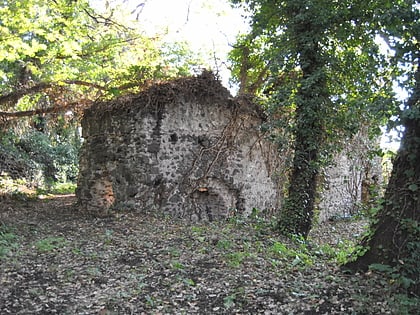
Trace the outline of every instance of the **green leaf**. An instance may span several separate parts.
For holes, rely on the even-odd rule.
[[[413,192],[416,192],[418,189],[418,185],[413,183],[414,184],[410,184],[408,187],[409,190]]]
[[[403,288],[408,289],[411,285],[415,283],[416,282],[411,279],[403,276],[401,276],[399,280]]]
[[[413,169],[409,169],[404,171],[404,175],[408,177],[413,177],[415,175],[415,171]]]
[[[109,90],[110,94],[114,95],[112,96],[117,96],[121,95],[121,93],[120,89],[116,88],[110,88]]]
[[[369,267],[370,270],[372,270],[385,273],[391,273],[395,270],[390,266],[385,264],[380,264],[374,263],[376,264],[371,264]]]

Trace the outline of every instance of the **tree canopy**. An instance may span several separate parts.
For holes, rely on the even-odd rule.
[[[78,151],[81,143],[79,125],[80,114],[95,101],[112,98],[128,93],[135,93],[158,81],[191,74],[194,68],[203,64],[198,55],[193,54],[185,42],[168,42],[159,36],[146,35],[141,24],[141,8],[144,2],[140,1],[134,11],[124,10],[124,4],[111,1],[97,2],[94,8],[88,0],[21,0],[11,1],[0,1],[0,159],[7,161],[1,165],[0,181],[9,177],[24,176],[28,184],[48,188],[52,183],[71,182],[77,177]],[[10,169],[9,165],[18,165],[18,171]]]
[[[368,126],[374,131],[378,132],[378,125],[392,112],[392,85],[387,67],[377,65],[385,61],[385,56],[380,53],[376,38],[376,33],[366,23],[366,9],[371,9],[365,2],[353,1],[254,1],[233,1],[246,4],[251,14],[252,31],[245,37],[250,44],[245,45],[240,42],[232,53],[236,78],[237,82],[256,82],[259,87],[250,89],[246,87],[241,90],[267,94],[271,111],[291,112],[285,125],[291,135],[294,157],[291,173],[288,195],[279,224],[281,228],[287,232],[307,235],[311,226],[317,190],[317,182],[322,167],[338,149],[364,125]],[[254,74],[256,68],[260,76],[268,76],[268,82],[263,85],[259,84],[258,75]],[[253,73],[244,68],[244,59],[256,66]]]
[[[418,1],[309,1],[305,0],[281,1],[247,0],[232,2],[246,4],[250,12],[252,24],[252,32],[241,38],[231,55],[234,65],[236,81],[244,85],[241,91],[268,95],[269,107],[274,109],[289,107],[289,124],[293,142],[294,154],[287,200],[281,211],[279,225],[283,232],[306,236],[311,227],[317,188],[317,179],[326,157],[335,152],[331,147],[348,139],[364,124],[375,130],[388,119],[391,127],[402,126],[404,130],[400,148],[394,163],[394,168],[383,200],[379,207],[370,233],[363,241],[364,249],[360,257],[348,266],[354,269],[365,268],[375,262],[379,270],[387,270],[399,275],[402,285],[418,295],[419,285],[418,271],[419,245],[419,160],[420,118],[419,101],[420,89],[419,62],[420,58],[419,39],[420,29],[419,16],[420,6]],[[393,85],[396,81],[410,96],[401,104],[394,98]],[[271,80],[269,85],[257,84],[257,88],[248,82],[259,82],[255,70]],[[380,50],[380,40],[386,43],[388,54]],[[252,65],[256,68],[248,72]]]
[[[98,13],[89,5],[87,0],[72,1],[66,0],[17,0],[17,1],[0,1],[0,13],[2,17],[0,24],[0,93],[0,116],[4,118],[31,115],[38,113],[86,106],[96,99],[103,97],[112,97],[128,91],[136,91],[147,85],[150,80],[162,79],[190,74],[193,66],[199,62],[183,43],[170,45],[162,42],[158,37],[150,38],[143,34],[134,20],[129,26],[120,21],[131,17],[118,15],[116,8],[108,7],[104,12]]]
[[[366,236],[362,242],[364,249],[356,261],[347,265],[354,269],[365,269],[372,265],[381,270],[387,269],[390,273],[398,275],[397,280],[403,287],[413,294],[420,296],[419,258],[420,254],[420,231],[419,227],[420,215],[420,72],[420,7],[418,1],[382,1],[378,6],[372,25],[393,50],[392,63],[394,78],[408,93],[409,97],[396,110],[398,114],[396,123],[403,127],[403,134],[400,148],[395,159],[392,174],[388,184],[384,199],[380,204],[370,234]]]

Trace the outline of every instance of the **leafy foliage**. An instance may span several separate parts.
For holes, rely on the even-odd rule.
[[[54,182],[74,181],[77,175],[77,158],[81,140],[78,131],[78,119],[82,110],[99,99],[108,99],[143,89],[151,82],[191,74],[195,66],[202,63],[200,59],[190,51],[186,43],[165,43],[157,36],[153,38],[145,36],[138,21],[120,6],[111,5],[107,1],[101,10],[92,8],[88,0],[71,1],[67,0],[28,0],[0,1],[0,78],[0,130],[3,134],[0,153],[4,150],[31,171],[33,178],[37,168],[41,170],[42,176],[36,179],[50,185]],[[28,115],[30,119],[22,119]]]
[[[53,1],[41,0],[0,1],[0,13],[4,18],[1,23],[0,74],[0,104],[3,108],[22,111],[38,108],[44,111],[48,108],[73,108],[87,105],[100,97],[113,97],[130,90],[135,91],[148,84],[149,80],[164,79],[190,73],[194,65],[201,62],[188,49],[185,44],[176,44],[172,45],[161,43],[159,38],[148,38],[142,34],[137,22],[113,8],[109,7],[103,12],[98,13],[90,6],[87,0],[74,1],[62,0]]]
[[[35,247],[38,251],[43,252],[50,252],[63,247],[67,244],[67,241],[62,237],[47,237],[47,238],[40,240],[35,243]]]
[[[362,243],[368,250],[354,262],[348,265],[353,269],[365,269],[372,264],[375,269],[389,274],[401,287],[417,297],[420,295],[419,261],[420,253],[420,238],[419,227],[420,213],[418,188],[420,184],[420,141],[420,70],[419,23],[420,13],[418,1],[384,1],[376,2],[376,13],[371,21],[371,25],[385,40],[393,51],[391,69],[395,80],[408,92],[409,98],[395,110],[398,115],[397,124],[401,124],[404,128],[400,149],[397,154],[393,164],[393,169],[383,201],[372,225],[372,233],[365,238]]]
[[[248,94],[261,96],[264,88],[267,84],[267,80],[270,72],[270,62],[265,55],[267,49],[268,51],[267,43],[268,39],[263,36],[255,36],[253,33],[245,35],[239,35],[236,43],[232,50],[229,53],[228,58],[231,64],[231,83],[239,85],[239,89],[238,94]]]
[[[26,168],[28,173],[18,174],[28,180],[27,184],[44,185],[50,186],[54,182],[58,182],[62,183],[75,181],[78,171],[78,153],[80,141],[72,142],[71,139],[64,139],[58,136],[53,140],[47,134],[36,131],[28,131],[22,135],[18,140],[13,133],[3,134],[1,147],[10,152],[8,156],[13,155],[18,162],[20,167]],[[76,139],[80,138],[76,133]],[[37,173],[40,169],[41,174]],[[7,174],[2,175],[7,177]]]
[[[238,46],[231,55],[232,60],[238,70],[233,72],[237,81],[245,83],[255,81],[256,73],[268,73],[269,79],[265,86],[259,85],[260,94],[265,95],[270,113],[278,113],[274,117],[275,125],[286,128],[285,136],[290,139],[294,152],[288,194],[278,226],[286,233],[306,235],[311,227],[317,189],[317,179],[321,169],[331,158],[361,127],[366,125],[372,127],[372,131],[378,132],[378,126],[389,114],[388,109],[393,103],[391,90],[392,86],[386,68],[378,67],[379,62],[385,62],[385,57],[380,54],[375,39],[375,34],[363,21],[368,18],[364,13],[366,8],[364,3],[340,1],[268,1],[251,0],[232,2],[246,4],[252,17],[252,30],[248,36],[240,38]],[[252,71],[248,71],[248,65],[241,67],[244,60],[254,67]],[[286,119],[284,123],[277,122]]]

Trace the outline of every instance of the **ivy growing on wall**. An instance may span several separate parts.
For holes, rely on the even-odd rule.
[[[266,83],[251,91],[265,98],[268,109],[276,126],[284,127],[293,151],[289,181],[288,195],[280,214],[279,229],[285,233],[307,235],[312,225],[320,171],[331,159],[362,126],[369,126],[370,132],[378,132],[378,126],[389,113],[388,108],[393,105],[391,89],[392,85],[384,68],[377,66],[379,62],[385,62],[385,58],[379,52],[374,33],[362,22],[367,8],[364,3],[341,1],[258,1],[232,1],[246,5],[252,18],[252,29],[246,40],[240,37],[238,45],[232,54],[234,64],[244,56],[248,56],[247,60],[268,77]],[[254,72],[249,72],[249,79],[244,78],[243,64],[239,64],[235,73],[238,81],[244,83],[255,82],[258,77]],[[254,57],[259,50],[260,60]],[[379,76],[385,80],[376,80]]]

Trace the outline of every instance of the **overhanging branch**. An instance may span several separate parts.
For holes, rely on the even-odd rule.
[[[70,85],[76,85],[90,87],[99,91],[108,91],[110,87],[105,87],[95,83],[78,80],[62,80],[64,81],[53,82],[42,82],[28,88],[20,89],[5,95],[0,95],[0,105],[11,104],[16,104],[21,98],[25,96],[43,92],[51,96],[57,95],[57,91],[50,90],[55,88],[59,89],[63,84]],[[85,108],[91,105],[95,100],[83,98],[75,102],[68,102],[58,101],[57,105],[55,106],[24,111],[0,111],[0,120],[5,121],[11,120],[24,117],[28,117],[37,115],[57,112],[61,112],[78,108]],[[132,83],[127,83],[115,88],[121,91],[126,90],[143,85],[138,82],[130,82]],[[147,85],[147,82],[142,84]]]
[[[107,89],[107,88],[98,84],[84,81],[80,80],[63,80],[65,81],[60,81],[62,82],[71,85],[79,85],[83,86],[92,87],[99,90],[106,91]]]
[[[54,85],[53,84],[43,82],[45,83],[40,83],[28,88],[20,89],[10,93],[4,95],[0,95],[0,105],[16,103],[23,97],[27,95],[29,95],[37,93],[52,87]]]
[[[35,94],[55,87],[60,87],[63,83],[69,85],[77,85],[90,87],[94,88],[98,90],[106,91],[107,88],[98,84],[84,81],[80,80],[64,80],[53,83],[51,82],[44,82],[38,83],[32,87],[20,89],[10,93],[4,95],[0,95],[0,105],[10,104],[14,104],[18,102],[23,96]]]
[[[8,112],[0,111],[0,118],[3,120],[7,120],[19,118],[24,117],[28,117],[42,114],[55,113],[61,112],[74,109],[78,107],[84,107],[89,105],[93,102],[92,101],[86,100],[79,102],[74,102],[68,103],[64,105],[56,106],[45,108],[40,108],[32,110],[12,112]]]

